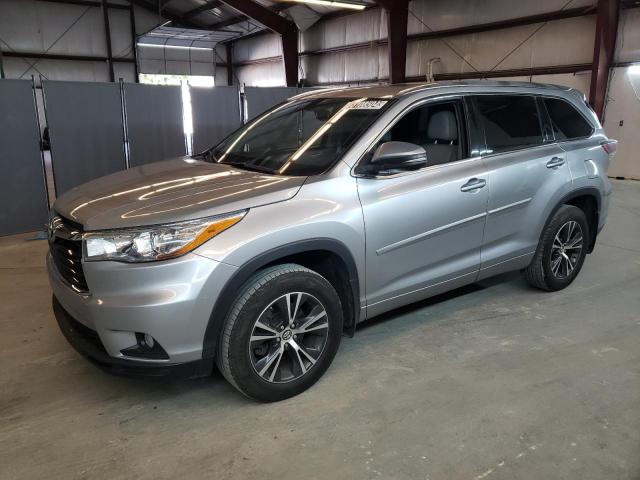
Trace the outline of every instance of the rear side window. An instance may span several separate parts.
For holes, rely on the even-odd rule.
[[[549,98],[543,98],[549,115],[556,140],[560,141],[570,139],[581,138],[590,136],[593,131],[592,127],[588,122],[574,107],[564,100]]]
[[[484,126],[488,153],[498,153],[543,144],[543,138],[539,113],[534,97],[522,95],[483,95],[475,97],[475,101],[480,118]]]

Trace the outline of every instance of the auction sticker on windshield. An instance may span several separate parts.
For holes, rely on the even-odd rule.
[[[357,110],[374,110],[381,109],[388,102],[385,100],[366,100],[355,105],[350,109]]]

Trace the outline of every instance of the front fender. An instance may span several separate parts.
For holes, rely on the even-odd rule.
[[[219,335],[228,312],[236,298],[240,289],[253,273],[265,266],[286,257],[310,251],[327,251],[339,256],[347,269],[354,306],[356,321],[365,303],[365,237],[363,216],[354,178],[346,175],[309,182],[304,185],[296,197],[287,201],[251,209],[240,222],[195,250],[196,254],[238,267],[236,274],[225,286],[215,302],[205,337],[203,355],[211,357],[215,354]]]

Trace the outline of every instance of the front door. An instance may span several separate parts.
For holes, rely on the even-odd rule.
[[[366,280],[368,316],[373,316],[401,305],[407,304],[452,288],[474,281],[479,270],[480,254],[488,197],[485,169],[480,158],[469,158],[463,102],[459,98],[425,103],[409,111],[386,132],[378,144],[388,141],[403,141],[422,145],[427,152],[427,166],[421,170],[401,173],[387,177],[357,178],[358,190],[363,209],[366,234]]]

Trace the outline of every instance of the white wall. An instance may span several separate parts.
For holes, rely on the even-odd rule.
[[[638,132],[640,125],[640,7],[622,11],[620,21],[616,49],[616,61],[621,62],[636,62],[636,65],[614,68],[611,75],[605,111],[604,126],[605,130],[609,136],[619,141],[617,154],[609,169],[609,175],[640,179],[640,136]]]
[[[615,68],[610,80],[609,95],[605,117],[605,128],[607,135],[619,141],[617,153],[609,169],[609,175],[629,178],[640,179],[640,138],[638,134],[640,123],[640,63],[636,68],[625,67]]]
[[[101,9],[94,7],[52,3],[33,0],[0,0],[0,47],[5,51],[70,55],[107,56],[106,40]],[[37,79],[40,74],[49,79],[59,80],[109,81],[109,74],[106,62],[93,62],[70,60],[53,60],[5,57],[3,62],[6,78],[28,78],[33,74]],[[132,38],[129,11],[109,8],[109,16],[113,55],[120,58],[133,59]],[[156,15],[136,7],[135,11],[137,35],[143,33],[165,21]],[[134,81],[134,63],[115,62],[114,69],[116,78],[122,77],[126,81]]]

